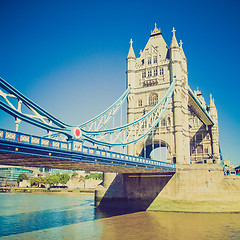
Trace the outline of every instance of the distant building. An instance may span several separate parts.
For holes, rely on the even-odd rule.
[[[222,161],[222,162],[224,166],[224,171],[225,175],[234,175],[236,174],[236,170],[233,164],[230,164],[232,163],[228,160],[226,160]]]
[[[240,166],[239,166],[235,168],[236,174],[239,175],[240,175]]]
[[[71,174],[74,172],[77,172],[79,176],[85,176],[86,174],[86,172],[84,171],[71,170],[63,169],[57,169],[43,168],[39,168],[39,170],[42,174],[43,176],[47,176],[59,173],[61,174],[65,173],[70,175]]]
[[[1,166],[0,167],[0,182],[3,181],[9,181],[14,182],[12,181],[17,181],[19,174],[25,174],[30,178],[34,176],[35,176],[36,172],[34,169],[25,168],[21,167],[13,166],[7,166],[3,165]]]

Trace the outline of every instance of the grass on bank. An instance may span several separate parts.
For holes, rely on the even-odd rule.
[[[204,212],[208,213],[213,212],[225,212],[240,213],[240,202],[238,201],[200,201],[182,200],[160,199],[156,199],[150,206],[148,209],[150,211],[154,211],[175,212]]]

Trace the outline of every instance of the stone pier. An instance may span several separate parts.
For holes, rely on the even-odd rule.
[[[95,203],[98,208],[127,209],[134,211],[154,210],[165,211],[180,211],[203,212],[240,212],[240,176],[225,176],[221,165],[211,164],[185,164],[183,165],[177,165],[177,172],[174,174],[123,174],[105,173],[103,185],[99,186],[95,195]]]

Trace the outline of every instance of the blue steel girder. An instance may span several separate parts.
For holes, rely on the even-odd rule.
[[[146,136],[152,131],[153,131],[158,124],[161,120],[165,112],[172,97],[174,88],[176,83],[175,77],[169,88],[162,99],[147,113],[140,118],[132,122],[122,126],[110,129],[103,130],[97,131],[85,132],[83,129],[83,136],[89,141],[96,144],[108,146],[112,147],[115,146],[125,146],[130,144],[135,143]]]
[[[17,90],[4,80],[0,77],[0,97],[3,97],[0,101],[0,108],[9,114],[16,118],[46,130],[49,131],[59,132],[71,137],[72,133],[73,127],[69,125],[64,123],[58,119],[53,116],[42,108],[29,99]],[[28,108],[32,114],[22,113],[22,104]],[[14,99],[17,99],[17,106],[14,106]],[[2,91],[5,90],[6,92]]]
[[[73,138],[91,142],[97,144],[110,147],[115,146],[125,146],[138,141],[148,135],[158,124],[167,108],[169,102],[172,97],[176,81],[176,79],[173,80],[165,95],[158,104],[155,105],[150,111],[140,118],[131,123],[129,123],[119,127],[110,129],[104,129],[106,125],[113,117],[126,99],[130,90],[130,86],[125,92],[113,105],[93,119],[79,126],[72,126],[64,123],[53,116],[26,97],[1,78],[0,79],[0,87],[8,93],[6,93],[0,89],[0,96],[4,100],[0,100],[0,108],[16,118],[22,120],[51,132],[60,133],[65,134],[69,139]],[[21,107],[23,103],[32,113],[31,115],[22,112]],[[17,99],[18,103],[18,106],[14,106],[10,99]],[[95,131],[91,130],[93,123],[96,123]]]
[[[76,136],[75,132],[77,128],[81,131],[81,129],[88,130],[94,130],[103,129],[109,121],[113,118],[120,108],[126,99],[130,90],[130,85],[128,88],[120,98],[111,106],[103,112],[96,117],[79,126],[72,126],[64,123],[50,114],[42,108],[40,107],[17,90],[4,80],[5,79],[0,78],[0,97],[3,97],[0,100],[0,108],[17,119],[18,121],[22,120],[28,123],[49,131],[65,135],[69,138],[80,137],[80,135]],[[32,114],[22,112],[22,103],[32,112]],[[13,99],[17,99],[18,103],[17,106],[14,106]],[[5,90],[6,92],[2,91]]]
[[[0,129],[0,164],[8,165],[23,166],[58,168],[71,169],[79,170],[80,169],[97,171],[120,172],[163,172],[174,173],[176,172],[176,168],[174,164],[128,155],[106,150],[88,147],[84,146],[81,142],[73,140],[66,142],[58,141],[46,138]]]
[[[109,122],[116,114],[122,106],[126,99],[131,89],[131,88],[129,85],[127,89],[123,94],[116,102],[103,112],[92,119],[84,123],[79,126],[80,128],[85,130],[86,131],[95,131],[104,129],[105,127]]]

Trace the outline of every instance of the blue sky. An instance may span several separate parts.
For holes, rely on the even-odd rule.
[[[164,39],[170,45],[172,34],[171,29],[175,27],[178,41],[182,40],[185,53],[188,60],[189,83],[192,89],[199,87],[208,104],[210,92],[213,96],[218,109],[221,147],[225,159],[229,159],[236,165],[240,165],[240,146],[238,140],[240,134],[239,85],[238,75],[240,50],[239,45],[240,2],[231,0],[227,1],[159,1],[99,1],[53,0],[49,1],[25,0],[0,0],[1,17],[0,26],[1,35],[0,42],[0,76],[6,80],[24,94],[58,118],[72,125],[81,123],[95,116],[115,101],[126,88],[126,57],[128,52],[130,37],[134,41],[133,46],[137,57],[146,44],[155,23],[161,28]],[[15,129],[14,120],[5,113],[0,110],[0,128]],[[26,127],[23,123],[20,129],[25,131]]]

